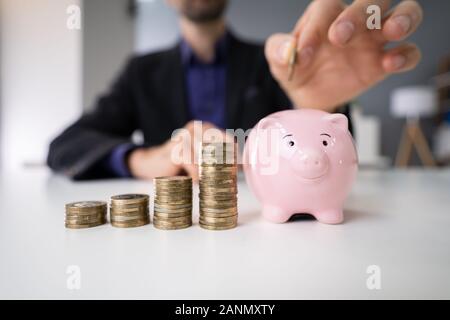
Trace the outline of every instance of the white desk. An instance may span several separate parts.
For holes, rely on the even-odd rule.
[[[108,181],[73,183],[61,177],[54,177],[45,170],[32,169],[18,173],[2,174],[0,185],[0,298],[126,298],[173,299],[221,298],[244,299],[363,298],[450,298],[450,171],[409,171],[361,172],[346,205],[346,219],[343,225],[324,225],[312,220],[302,220],[279,225],[263,221],[259,213],[259,206],[242,180],[239,184],[240,226],[228,231],[205,231],[196,224],[188,229],[176,231],[161,231],[150,225],[133,229],[118,229],[108,225],[82,230],[69,230],[64,228],[64,204],[71,201],[95,199],[106,200],[113,194],[133,192],[152,193],[152,183],[139,181]],[[368,265],[378,265],[381,269],[381,290],[368,290],[366,285]],[[79,265],[81,273],[81,289],[68,290],[66,268],[70,265]],[[194,209],[194,221],[198,214],[197,204]]]

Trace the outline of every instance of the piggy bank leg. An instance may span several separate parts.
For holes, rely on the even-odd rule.
[[[342,223],[343,219],[343,213],[342,209],[333,209],[329,210],[325,210],[318,212],[314,213],[314,215],[319,222],[327,224],[337,224]]]
[[[281,208],[276,206],[270,205],[264,205],[262,211],[264,218],[272,222],[277,223],[283,223],[287,221],[290,217],[292,214]]]

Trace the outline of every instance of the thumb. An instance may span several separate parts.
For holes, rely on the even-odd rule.
[[[266,58],[270,64],[271,68],[287,68],[289,58],[291,50],[295,50],[295,40],[292,35],[288,34],[277,33],[269,37],[265,45],[265,52]]]

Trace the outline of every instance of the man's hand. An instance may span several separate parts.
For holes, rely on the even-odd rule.
[[[420,60],[420,51],[414,44],[404,43],[389,49],[384,48],[391,41],[401,41],[415,31],[422,19],[422,10],[416,2],[411,0],[403,1],[389,12],[390,0],[356,0],[348,7],[340,0],[315,0],[309,6],[298,22],[292,34],[274,34],[267,40],[265,51],[272,73],[297,107],[317,108],[327,111],[332,111],[338,106],[352,99],[393,73],[403,72],[414,68]],[[380,6],[383,16],[381,30],[369,30],[366,25],[366,21],[369,16],[366,12],[367,7],[374,4]],[[292,81],[288,82],[288,57],[289,47],[296,38],[297,38],[298,61]]]
[[[191,121],[169,141],[159,146],[147,148],[140,148],[133,151],[128,158],[128,165],[131,173],[134,177],[144,179],[151,179],[160,176],[173,176],[179,174],[183,171],[193,178],[194,182],[198,180],[198,162],[196,148],[198,148],[202,140],[214,139],[214,142],[225,137],[227,140],[232,138],[226,136],[225,132],[221,130],[209,123],[203,122],[201,125],[201,130],[195,131],[195,122]],[[183,155],[188,157],[179,158],[181,149],[185,151]]]

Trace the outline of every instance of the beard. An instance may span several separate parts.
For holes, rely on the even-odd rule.
[[[222,17],[225,11],[227,4],[228,0],[187,0],[186,2],[185,0],[181,9],[183,15],[188,19],[194,22],[201,23],[206,23],[215,21]]]

